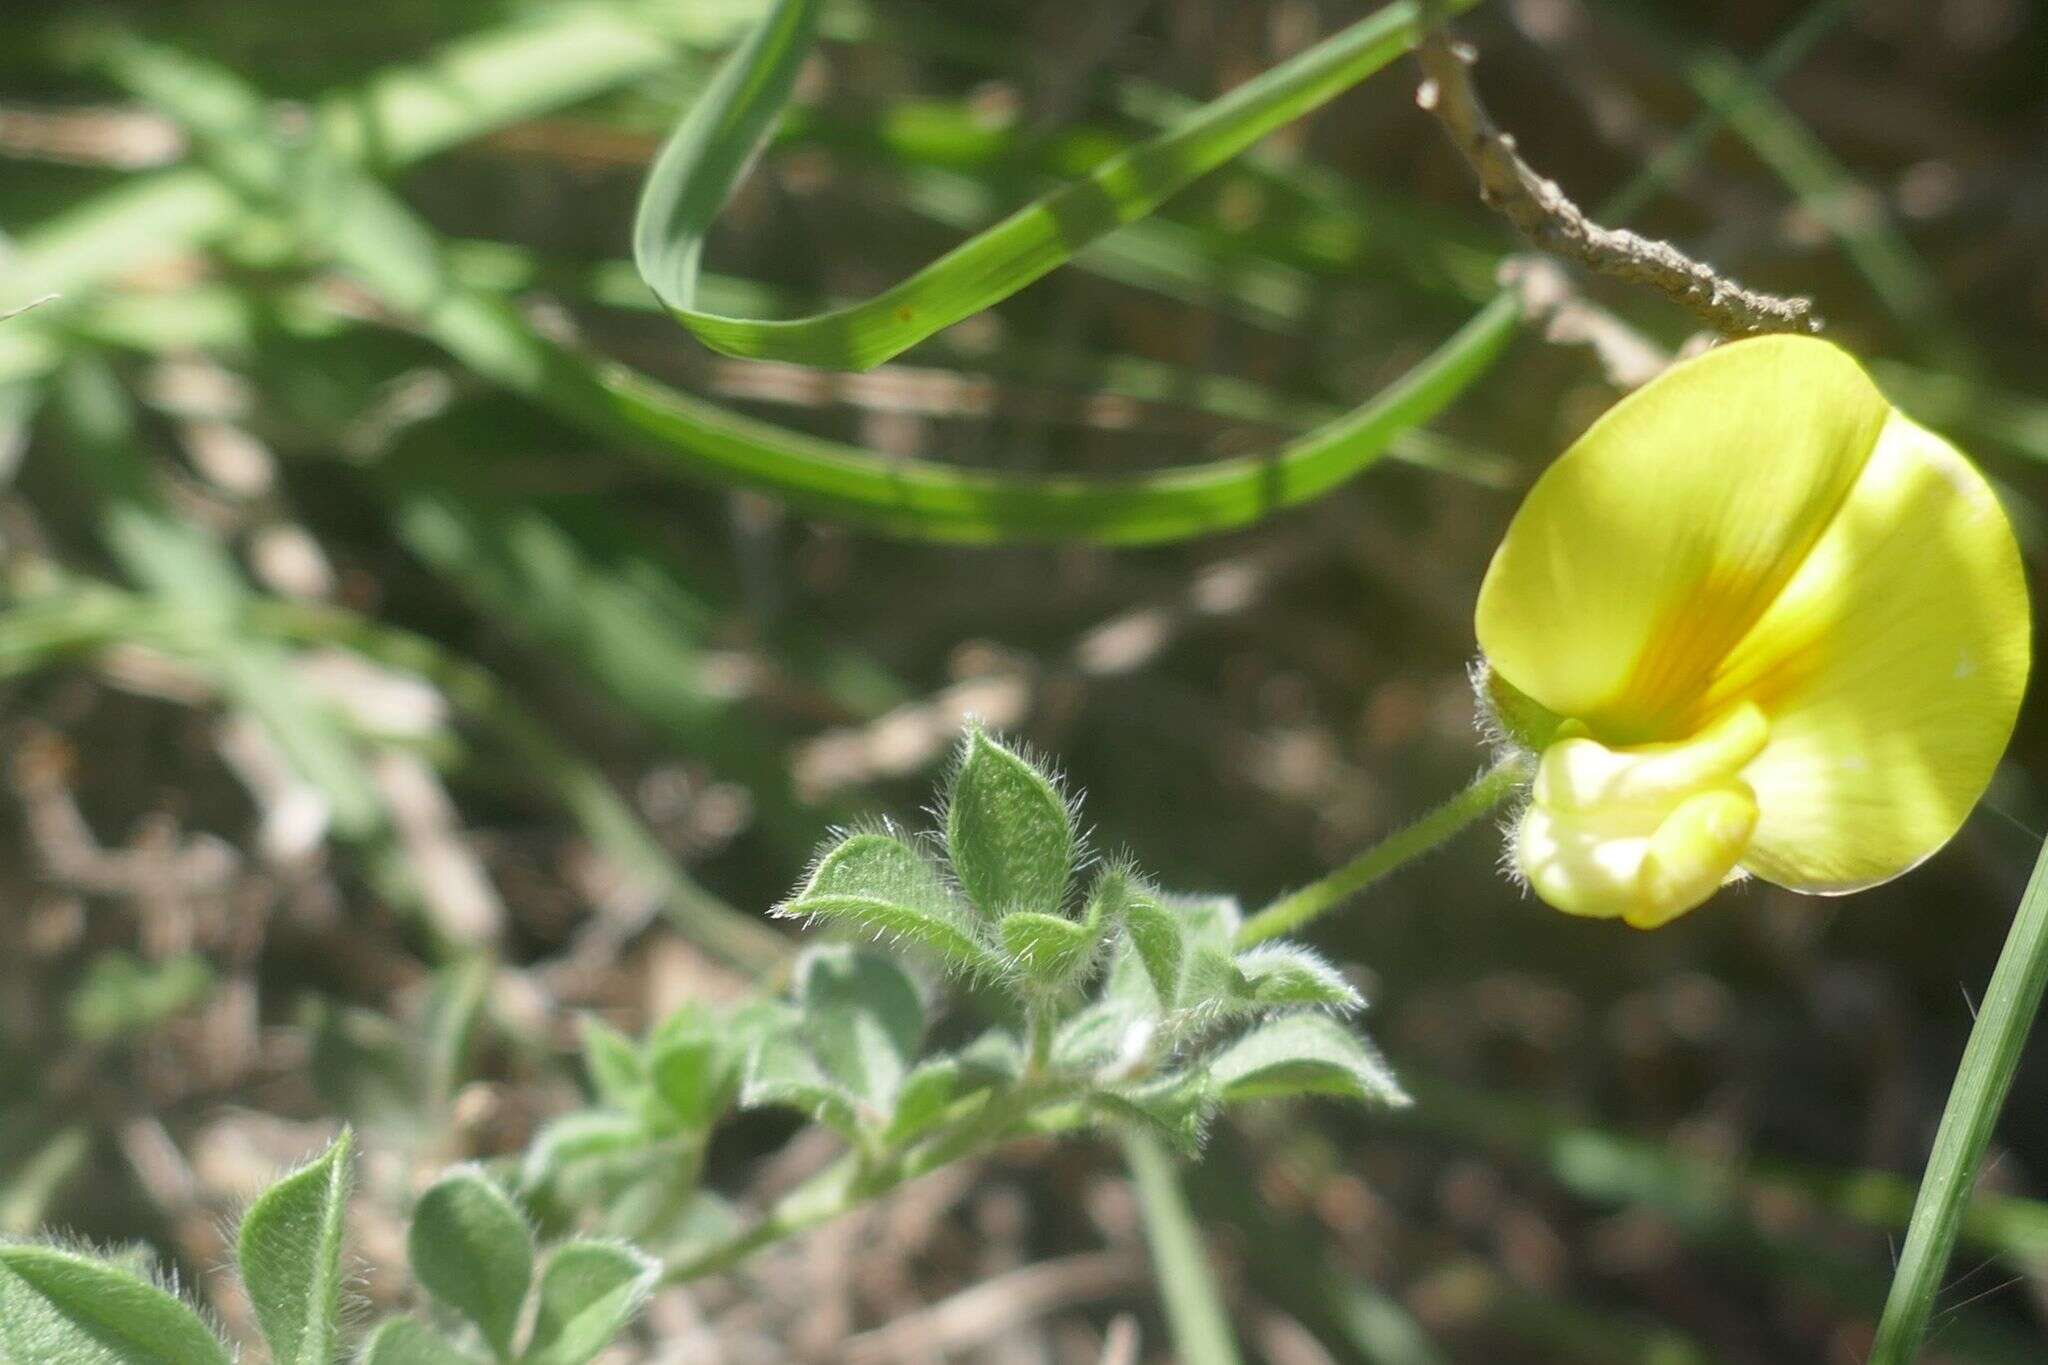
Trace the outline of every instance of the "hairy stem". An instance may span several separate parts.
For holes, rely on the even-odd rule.
[[[1322,878],[1276,900],[1250,918],[1238,931],[1237,946],[1241,948],[1292,933],[1373,883],[1442,845],[1498,806],[1531,778],[1531,759],[1520,753],[1495,764],[1454,797]]]
[[[758,1251],[851,1212],[899,1186],[958,1160],[997,1146],[1040,1110],[1058,1105],[1071,1097],[1064,1086],[1027,1083],[994,1095],[943,1133],[900,1151],[876,1155],[851,1151],[782,1197],[761,1217],[665,1265],[662,1278],[667,1283],[687,1282],[732,1268]],[[1059,1127],[1074,1126],[1086,1120],[1084,1114],[1061,1114]]]

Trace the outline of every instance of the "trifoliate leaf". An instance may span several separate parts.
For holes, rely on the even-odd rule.
[[[470,1168],[450,1172],[427,1190],[416,1203],[408,1239],[409,1258],[415,1275],[432,1296],[469,1319],[500,1358],[510,1354],[513,1336],[532,1279],[534,1251],[530,1228],[505,1193],[478,1169]]]
[[[1208,1064],[1208,1079],[1217,1096],[1227,1102],[1296,1094],[1328,1094],[1394,1106],[1408,1105],[1409,1098],[1375,1049],[1326,1014],[1293,1014],[1258,1025],[1217,1054]]]
[[[969,732],[946,801],[946,839],[954,873],[979,912],[996,917],[1018,909],[1048,913],[1059,910],[1072,869],[1076,840],[1071,811],[1054,782],[1023,757],[976,728]]]

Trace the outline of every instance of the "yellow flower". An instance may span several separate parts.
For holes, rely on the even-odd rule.
[[[1744,872],[1804,893],[1843,894],[1897,877],[1945,844],[1980,797],[2010,736],[2030,665],[2029,608],[2020,557],[2007,519],[1983,477],[1956,449],[1891,407],[1849,355],[1815,338],[1767,337],[1724,345],[1674,368],[1603,415],[1534,485],[1491,563],[1479,596],[1475,628],[1510,730],[1541,731],[1539,772],[1514,837],[1514,863],[1536,893],[1559,910],[1655,927],[1694,907]]]

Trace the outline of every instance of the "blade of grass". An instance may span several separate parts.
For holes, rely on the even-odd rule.
[[[196,618],[226,619],[247,593],[232,555],[195,522],[181,518],[161,503],[136,445],[138,437],[128,399],[103,363],[74,359],[57,387],[57,410],[64,423],[75,465],[89,479],[108,550],[138,584],[190,610]],[[254,647],[223,633],[217,665],[230,699],[259,719],[299,774],[319,789],[328,802],[335,829],[348,838],[373,837],[384,823],[382,806],[371,778],[335,715],[292,672],[289,656],[273,647]]]
[[[432,234],[382,188],[357,176],[335,198],[327,226],[336,255],[388,302],[479,373],[595,432],[624,442],[672,471],[769,490],[806,509],[852,518],[897,534],[961,542],[1067,538],[1126,544],[1155,543],[1239,527],[1320,495],[1377,460],[1394,438],[1426,421],[1489,367],[1513,333],[1520,305],[1504,292],[1405,378],[1353,412],[1268,456],[1216,461],[1127,479],[1003,478],[927,460],[894,460],[747,419],[674,391],[618,366],[594,362],[534,332],[506,303],[455,284]],[[182,81],[158,82],[167,98],[178,98]]]
[[[1936,1136],[1870,1357],[1871,1365],[1903,1365],[1916,1355],[1967,1209],[1983,1159],[2048,982],[2048,845],[2044,845],[2021,901],[1973,1026]]]
[[[1150,1133],[1130,1132],[1123,1138],[1123,1152],[1133,1181],[1165,1313],[1179,1359],[1189,1365],[1239,1365],[1240,1355],[1200,1231],[1190,1208],[1172,1155]]]
[[[358,153],[389,169],[407,165],[486,132],[660,71],[673,60],[673,49],[651,28],[601,5],[564,5],[534,19],[459,40],[415,67],[392,69],[360,89],[337,93],[321,105],[314,120],[337,154]],[[0,310],[52,292],[66,296],[55,311],[114,277],[213,238],[234,224],[247,206],[212,170],[194,165],[162,171],[117,187],[19,235],[0,263]]]
[[[377,623],[340,608],[247,595],[226,619],[189,604],[44,572],[35,583],[17,586],[14,602],[0,613],[0,678],[11,678],[85,657],[119,643],[141,643],[182,659],[219,681],[223,630],[251,647],[326,645],[346,649],[382,665],[424,679],[498,742],[517,770],[561,803],[596,848],[626,875],[660,895],[663,910],[683,933],[737,968],[753,972],[771,971],[788,957],[788,939],[762,921],[735,909],[685,874],[599,770],[562,743],[512,696],[489,671],[412,632]]]
[[[1417,35],[1411,0],[1401,0],[1348,27],[1195,111],[1158,138],[1104,160],[1084,178],[1028,205],[888,290],[848,307],[801,319],[773,320],[723,316],[698,309],[695,290],[706,238],[723,203],[773,132],[814,35],[819,0],[780,0],[692,106],[650,171],[635,224],[635,257],[642,274],[676,318],[708,345],[726,354],[849,369],[869,369],[934,333],[1007,297],[1065,263],[1078,249],[1154,211],[1165,199],[1266,135],[1340,93],[1404,53]]]
[[[1884,1301],[1886,1278],[1868,1259],[1833,1250],[1833,1224],[1801,1229],[1781,1218],[1763,1219],[1758,1210],[1808,1209],[1814,1214],[1893,1229],[1903,1223],[1912,1193],[1903,1181],[1875,1172],[1838,1172],[1785,1162],[1726,1163],[1685,1155],[1664,1142],[1622,1134],[1596,1123],[1561,1116],[1544,1106],[1403,1072],[1419,1102],[1398,1114],[1396,1122],[1427,1133],[1429,1143],[1464,1142],[1504,1151],[1531,1163],[1573,1196],[1596,1205],[1660,1213],[1688,1243],[1716,1252],[1730,1267],[1788,1292],[1815,1293],[1856,1313],[1875,1315]],[[2031,1263],[2041,1255],[2046,1209],[2030,1200],[1982,1201],[1968,1222],[1972,1243]],[[1963,1312],[1949,1320],[1942,1347],[1959,1359],[2018,1363],[2034,1359],[2039,1348],[1992,1313]]]

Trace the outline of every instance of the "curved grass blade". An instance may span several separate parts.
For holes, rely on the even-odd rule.
[[[642,275],[675,317],[711,348],[736,357],[774,359],[842,369],[870,369],[945,327],[997,303],[1063,264],[1086,245],[1148,214],[1175,193],[1276,129],[1332,98],[1408,50],[1416,34],[1415,8],[1406,0],[1387,6],[1193,112],[1161,136],[1111,157],[1080,179],[1020,209],[888,290],[857,304],[799,319],[773,320],[724,316],[697,308],[696,293],[704,241],[728,194],[770,136],[814,35],[820,0],[782,0],[726,63],[674,133],[650,172],[635,224],[635,257]]]
[[[2044,845],[2017,911],[1969,1037],[1935,1140],[1870,1356],[1871,1365],[1902,1365],[1916,1356],[1973,1193],[1984,1156],[2048,984],[2048,845]]]
[[[1239,1365],[1241,1358],[1230,1324],[1229,1313],[1211,1267],[1202,1234],[1187,1201],[1173,1158],[1152,1134],[1133,1131],[1124,1137],[1123,1149],[1141,1211],[1165,1314],[1179,1357],[1191,1365]]]

